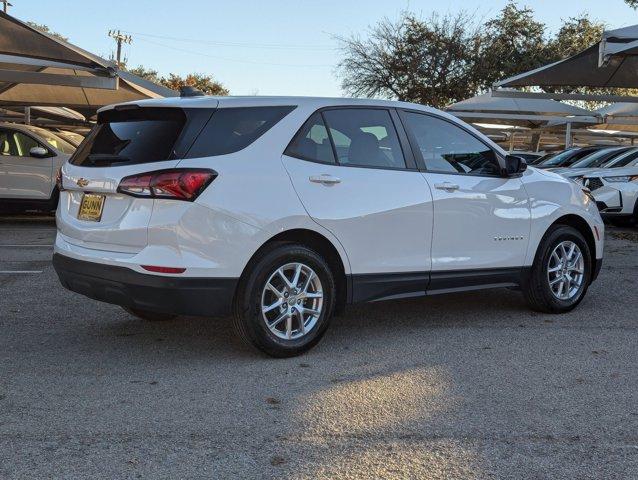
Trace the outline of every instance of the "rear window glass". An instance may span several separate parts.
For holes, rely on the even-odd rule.
[[[187,154],[187,158],[205,157],[229,154],[246,148],[271,128],[295,108],[294,106],[278,106],[274,107],[252,107],[224,108],[216,110]]]
[[[71,164],[86,166],[106,166],[122,164],[134,164],[154,162],[168,160],[175,158],[174,149],[186,121],[186,116],[180,109],[170,108],[136,108],[123,110],[109,110],[99,115],[97,124],[71,160]]]

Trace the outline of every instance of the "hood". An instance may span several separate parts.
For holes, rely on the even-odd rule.
[[[595,168],[565,168],[560,171],[555,173],[559,173],[565,177],[570,178],[581,177],[595,171],[600,170]]]
[[[638,176],[638,166],[632,166],[634,167],[613,168],[591,169],[586,173],[585,177],[602,177],[625,176]]]

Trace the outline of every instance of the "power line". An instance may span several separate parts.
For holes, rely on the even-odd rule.
[[[127,33],[139,36],[153,38],[190,43],[192,43],[228,47],[263,48],[274,49],[309,50],[336,50],[335,46],[323,45],[307,45],[273,44],[255,43],[233,42],[227,42],[208,40],[183,38],[179,37],[165,36],[145,33],[125,31]]]
[[[139,39],[139,40],[152,44],[173,50],[220,60],[232,62],[249,64],[275,66],[310,68],[321,68],[334,67],[334,65],[322,64],[291,64],[279,63],[263,62],[224,57],[216,56],[204,53],[172,46],[146,39]]]
[[[121,67],[122,63],[121,62],[121,53],[122,43],[130,44],[132,43],[132,39],[131,35],[121,34],[123,33],[119,30],[109,30],[108,36],[112,38],[116,41],[117,47],[116,59],[118,67]]]

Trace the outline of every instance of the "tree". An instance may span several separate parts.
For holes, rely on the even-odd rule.
[[[572,17],[565,21],[555,37],[549,41],[546,51],[547,55],[546,59],[547,63],[567,58],[576,54],[584,50],[590,46],[600,41],[604,28],[604,23],[593,21],[585,14],[578,17]]]
[[[45,25],[36,23],[37,22],[32,22],[28,21],[30,22],[26,22],[27,25],[41,32],[45,33],[54,37],[60,40],[67,42],[68,38],[56,32],[51,31],[49,27]]]
[[[212,76],[198,73],[189,74],[185,77],[170,73],[168,77],[161,78],[161,84],[173,90],[178,90],[182,86],[192,86],[200,90],[207,95],[228,95],[229,91],[220,83],[214,80]]]
[[[486,22],[482,33],[480,59],[477,63],[476,82],[483,89],[489,88],[497,81],[538,67],[544,64],[546,59],[545,24],[534,20],[533,11],[529,8],[519,8],[515,1],[510,1],[501,11],[497,17]]]
[[[422,103],[440,107],[468,97],[475,91],[475,85],[467,80],[472,76],[479,46],[478,36],[467,15],[462,12],[456,15],[432,16],[427,22],[405,12],[395,23],[385,19],[370,30],[368,38],[364,40],[357,36],[338,38],[344,57],[338,66],[344,90],[355,96],[384,97],[393,97],[401,100]]]
[[[626,2],[631,8],[636,9],[638,8],[638,0],[625,0],[625,4]]]
[[[178,90],[181,86],[186,85],[193,86],[197,88],[207,95],[228,95],[229,91],[221,83],[217,81],[211,76],[198,73],[187,74],[185,78],[171,73],[166,77],[160,76],[157,70],[149,69],[141,65],[128,71],[132,74],[174,90]]]
[[[157,84],[161,84],[162,80],[157,71],[152,69],[148,69],[141,65],[132,69],[128,69],[129,72],[137,76]]]

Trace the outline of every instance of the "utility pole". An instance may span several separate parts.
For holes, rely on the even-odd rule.
[[[109,30],[108,36],[112,38],[116,41],[117,45],[116,56],[116,60],[118,67],[121,67],[121,49],[123,43],[130,44],[132,43],[132,37],[129,35],[122,34],[120,30]],[[0,0],[1,1],[5,0]]]
[[[3,3],[3,12],[6,13],[7,13],[8,9],[9,6],[13,6],[14,5],[8,2],[10,1],[6,0],[0,0],[0,3]]]

